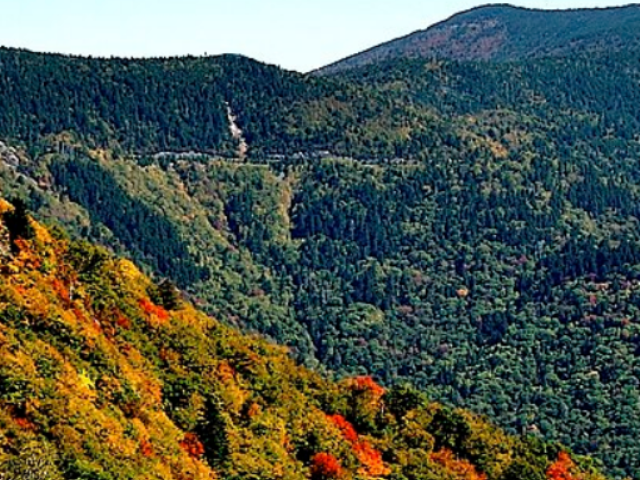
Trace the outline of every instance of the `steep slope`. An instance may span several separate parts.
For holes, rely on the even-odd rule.
[[[192,296],[192,300],[229,324],[276,338],[299,353],[299,357],[310,361],[314,358],[312,342],[302,327],[294,319],[289,296],[274,280],[274,271],[254,260],[254,254],[242,245],[230,225],[236,227],[240,223],[226,206],[233,202],[242,183],[235,175],[240,166],[233,161],[204,164],[205,157],[187,157],[183,160],[170,156],[162,156],[158,161],[146,157],[138,162],[128,159],[115,159],[110,151],[88,149],[77,144],[66,144],[59,138],[53,151],[42,155],[35,161],[23,152],[12,153],[18,167],[8,165],[9,155],[0,160],[0,190],[7,196],[27,198],[40,219],[63,226],[75,238],[89,238],[133,260],[147,272],[159,278],[169,277]],[[270,248],[270,255],[290,255],[286,210],[279,207],[286,196],[276,175],[262,168],[247,166],[238,172],[242,178],[256,177],[256,185],[269,192],[260,196],[255,209],[266,213],[256,217],[256,221],[265,221],[273,235],[274,244]],[[187,184],[174,169],[183,164],[192,165],[197,173],[207,166],[221,178],[213,185],[202,184],[203,193],[197,194],[187,189]]]
[[[161,273],[174,277],[199,303],[227,323],[266,334],[294,348],[294,355],[310,364],[320,363],[342,375],[372,373],[389,385],[411,381],[436,398],[488,414],[513,432],[533,431],[571,445],[577,452],[597,454],[617,475],[636,474],[638,422],[634,410],[640,391],[636,380],[638,331],[638,217],[637,160],[640,156],[638,145],[619,162],[621,143],[615,137],[598,144],[598,151],[546,143],[538,151],[531,146],[546,138],[529,124],[527,133],[512,127],[513,118],[505,114],[480,116],[469,142],[469,158],[443,164],[437,158],[423,164],[376,166],[336,160],[275,164],[271,167],[207,159],[191,159],[141,166],[132,161],[91,154],[50,158],[54,189],[31,191],[40,216],[54,219],[57,212],[87,211],[79,230],[148,266],[172,254],[171,241],[190,253]],[[194,283],[180,273],[189,262],[207,274]],[[144,236],[128,239],[121,233],[130,220]],[[177,234],[172,238],[155,236],[164,230],[143,225],[168,224]],[[127,198],[113,206],[92,199]]]
[[[640,5],[601,9],[583,9],[559,11],[529,9],[500,4],[483,6],[458,14],[434,26],[382,44],[319,69],[314,74],[328,75],[367,65],[402,59],[415,58],[462,60],[485,60],[496,61],[519,60],[549,56],[564,56],[587,52],[614,51],[639,45],[640,37]]]
[[[15,208],[0,199],[0,474],[3,478],[62,479],[274,479],[448,479],[452,480],[574,478],[602,480],[588,459],[568,455],[557,445],[545,444],[533,437],[509,437],[476,415],[427,402],[422,395],[406,387],[386,391],[367,377],[332,383],[293,364],[283,349],[241,335],[196,311],[170,287],[154,284],[127,261],[119,260],[85,242],[69,242],[60,230],[49,231],[31,221],[19,203]]]

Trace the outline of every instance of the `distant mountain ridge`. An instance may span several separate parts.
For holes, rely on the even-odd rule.
[[[505,4],[483,6],[459,13],[433,26],[387,42],[333,63],[314,72],[323,75],[331,74],[379,62],[410,58],[433,58],[455,60],[476,60],[505,61],[548,56],[562,56],[573,52],[596,51],[613,51],[638,45],[640,41],[640,6],[634,3],[626,6],[598,9],[551,10],[528,9]]]

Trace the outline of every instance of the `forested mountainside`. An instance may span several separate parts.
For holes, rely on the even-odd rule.
[[[64,225],[74,238],[87,237],[127,257],[156,278],[172,278],[192,301],[227,324],[267,336],[289,347],[293,356],[315,369],[345,375],[371,375],[387,387],[411,381],[433,399],[486,414],[511,433],[527,432],[569,445],[576,453],[596,455],[613,475],[640,477],[638,354],[639,284],[639,58],[633,47],[624,51],[502,63],[409,60],[377,64],[325,79],[292,74],[239,57],[146,60],[90,60],[2,50],[0,132],[7,145],[0,145],[0,189],[6,197],[24,197],[38,219]],[[228,104],[250,147],[243,162],[231,158],[239,145],[230,132]]]
[[[408,387],[382,388],[369,377],[357,377],[334,383],[295,365],[282,348],[242,335],[195,310],[170,283],[154,283],[128,261],[119,259],[85,241],[71,241],[61,229],[49,230],[32,221],[19,201],[14,207],[0,198],[0,478],[49,480],[74,479],[124,480],[133,479],[347,479],[554,480],[568,479],[605,480],[589,459],[575,456],[557,444],[544,443],[536,436],[509,436],[479,416],[428,401],[425,395]]]
[[[504,4],[497,4],[478,7],[458,14],[431,27],[379,45],[319,69],[314,74],[329,75],[373,64],[404,59],[431,59],[509,61],[556,56],[570,57],[576,54],[610,52],[640,45],[640,6],[634,3],[627,6],[597,9],[553,10],[536,10]]]
[[[74,131],[88,146],[117,147],[135,153],[184,152],[194,151],[236,156],[240,141],[232,136],[228,115],[234,115],[252,157],[286,153],[329,151],[352,156],[367,157],[395,149],[406,136],[406,111],[397,99],[345,83],[324,80],[286,71],[239,56],[197,57],[133,60],[121,59],[95,59],[33,53],[20,50],[0,48],[0,137],[29,143],[63,131]],[[424,128],[445,131],[446,127],[423,111],[411,115],[428,123]]]
[[[485,413],[513,432],[529,432],[569,444],[579,453],[595,453],[618,475],[637,472],[638,324],[640,289],[637,213],[632,210],[638,203],[631,161],[594,166],[590,157],[572,159],[563,167],[555,156],[529,155],[524,162],[492,155],[487,147],[484,154],[460,164],[365,165],[350,160],[288,161],[267,166],[212,159],[115,159],[107,153],[79,149],[47,154],[35,163],[18,153],[19,169],[0,169],[2,184],[9,194],[28,197],[39,217],[68,226],[77,236],[91,237],[125,254],[150,271],[173,278],[198,303],[227,323],[270,336],[293,349],[294,356],[310,365],[320,364],[343,375],[374,375],[388,386],[410,381],[434,398]]]
[[[469,114],[509,110],[518,126],[533,123],[546,134],[572,136],[589,141],[594,136],[634,137],[638,121],[638,50],[630,49],[614,54],[607,53],[497,65],[468,62],[409,61],[380,64],[325,80],[285,71],[234,55],[212,58],[176,58],[149,60],[87,59],[0,49],[0,137],[34,146],[45,136],[73,131],[86,145],[142,154],[191,151],[236,156],[239,140],[231,135],[228,106],[236,119],[253,159],[283,155],[328,153],[368,160],[393,159],[417,160],[466,154],[465,144],[475,126]]]

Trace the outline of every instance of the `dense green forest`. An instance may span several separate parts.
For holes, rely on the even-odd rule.
[[[624,140],[634,139],[638,125],[638,51],[632,49],[614,54],[608,53],[502,64],[425,62],[417,61],[383,63],[327,79],[287,72],[238,56],[175,58],[150,60],[88,59],[39,54],[0,48],[0,135],[6,139],[24,143],[33,148],[44,137],[67,131],[74,132],[86,145],[145,155],[163,152],[199,152],[235,156],[238,141],[231,136],[227,114],[227,103],[238,118],[253,159],[282,155],[330,153],[372,161],[397,158],[419,160],[466,154],[468,140],[483,123],[489,128],[482,134],[497,136],[496,128],[519,130],[544,136],[535,145],[536,150],[558,142],[568,149],[578,142],[592,143],[611,136]],[[470,116],[485,116],[499,112],[507,118],[494,117],[492,124]]]
[[[89,238],[132,260],[158,282],[170,277],[190,300],[226,324],[266,336],[288,347],[294,358],[319,371],[343,376],[370,375],[387,387],[411,382],[433,399],[489,416],[509,432],[566,443],[578,454],[594,454],[612,475],[640,477],[638,352],[640,347],[640,175],[640,56],[636,50],[500,63],[407,60],[373,65],[330,78],[299,75],[236,56],[135,61],[71,58],[0,49],[0,138],[0,190],[8,198],[22,197],[39,220],[64,226],[74,238]],[[233,158],[238,146],[229,129],[227,103],[236,117],[250,148],[243,161]]]
[[[349,155],[368,156],[376,154],[376,143],[390,144],[403,128],[404,114],[399,103],[382,95],[343,83],[323,80],[281,70],[240,56],[194,57],[138,60],[116,59],[91,59],[39,54],[26,51],[0,48],[0,136],[33,144],[48,135],[73,130],[87,145],[115,148],[137,153],[180,152],[197,151],[232,156],[237,153],[237,140],[232,138],[227,117],[227,104],[236,115],[254,157],[270,154],[338,150]]]

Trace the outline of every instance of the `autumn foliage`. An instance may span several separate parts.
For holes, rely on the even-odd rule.
[[[358,441],[358,435],[355,429],[352,424],[345,419],[342,415],[338,414],[328,416],[329,420],[336,426],[339,428],[344,438],[350,443],[354,443]]]
[[[295,364],[285,350],[260,339],[245,336],[199,312],[184,300],[171,315],[150,297],[152,282],[128,262],[116,261],[105,252],[84,242],[53,239],[36,223],[34,240],[17,239],[20,248],[11,252],[7,235],[0,237],[0,341],[0,478],[7,468],[25,470],[40,462],[47,470],[57,457],[64,471],[47,478],[162,478],[168,480],[279,478],[291,480],[371,480],[381,478],[446,478],[452,480],[484,480],[463,442],[475,435],[472,447],[482,452],[483,472],[502,472],[519,456],[515,447],[507,453],[494,445],[517,445],[518,440],[476,419],[450,449],[432,453],[434,435],[453,422],[449,412],[441,409],[442,421],[434,423],[433,414],[438,405],[406,400],[413,397],[386,391],[370,377],[360,377],[335,383]],[[571,480],[585,478],[565,453],[547,470],[549,480]],[[402,415],[393,414],[392,402],[400,403]],[[523,455],[537,455],[520,442]],[[487,480],[502,479],[488,474]],[[589,480],[604,480],[590,475]]]
[[[33,430],[36,428],[34,424],[29,420],[25,418],[16,418],[15,420],[15,424],[20,428],[26,430]]]
[[[368,440],[361,440],[353,446],[356,456],[363,466],[359,471],[360,474],[367,476],[375,477],[387,475],[390,473],[390,469],[383,463],[381,453],[372,446]]]
[[[140,445],[140,451],[143,456],[148,457],[152,457],[154,453],[154,450],[152,445],[149,441],[145,440],[141,440]]]
[[[370,394],[372,401],[376,401],[380,399],[385,393],[385,389],[373,380],[372,376],[361,376],[350,380],[349,384],[352,390],[360,392]]]
[[[445,467],[449,471],[454,474],[456,478],[467,480],[486,480],[486,475],[478,473],[474,465],[468,461],[463,459],[457,458],[451,450],[447,449],[443,449],[430,455],[431,460]]]
[[[144,298],[139,301],[141,307],[146,313],[155,318],[161,322],[166,322],[169,318],[169,314],[163,307],[156,305],[148,299]]]
[[[327,417],[333,424],[338,427],[344,437],[352,446],[353,451],[356,457],[360,462],[362,466],[359,470],[360,474],[366,476],[380,476],[387,475],[390,471],[383,463],[381,453],[374,448],[369,441],[359,436],[352,424],[345,419],[342,415],[336,414]]]
[[[340,463],[336,457],[329,453],[322,452],[317,454],[312,458],[310,471],[312,480],[327,480],[338,479],[342,477],[344,472]]]
[[[576,480],[576,477],[572,473],[575,467],[575,465],[568,453],[564,452],[559,452],[558,458],[548,469],[546,473],[549,480]]]
[[[200,458],[204,453],[204,447],[202,443],[195,434],[191,433],[186,433],[184,437],[180,442],[181,448],[186,452],[193,458]]]

